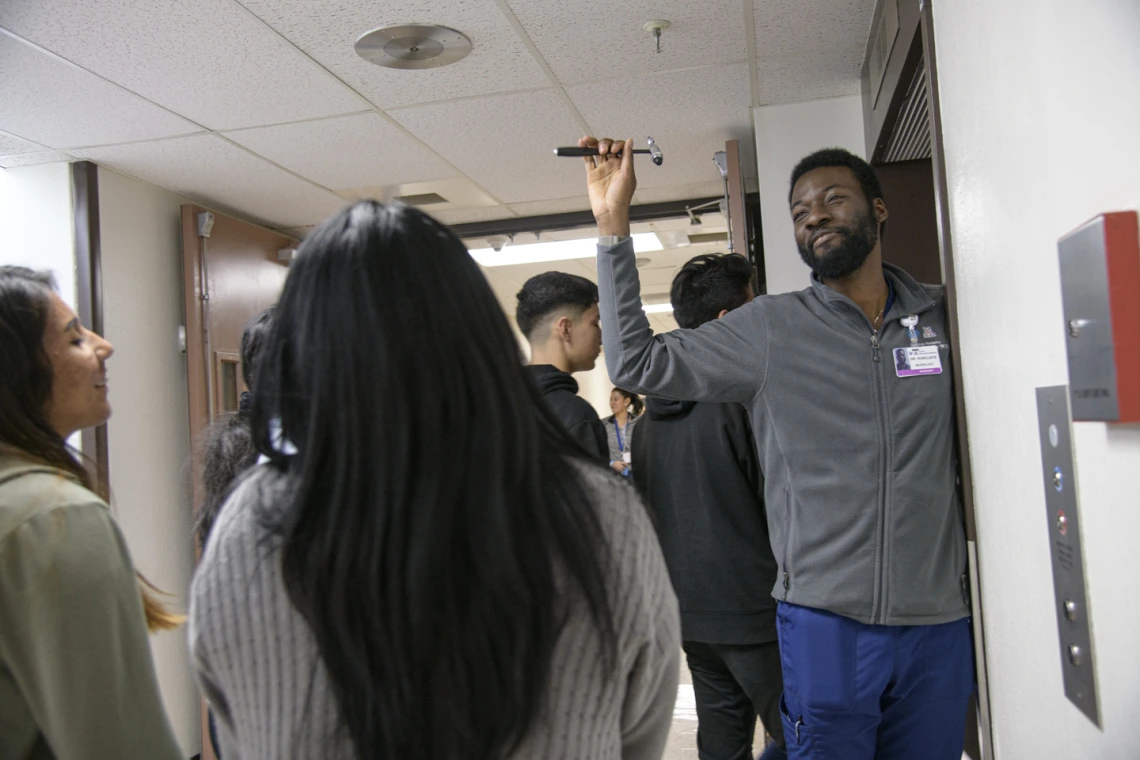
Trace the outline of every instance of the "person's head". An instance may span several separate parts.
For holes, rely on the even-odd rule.
[[[256,375],[256,367],[268,333],[274,311],[272,307],[254,316],[246,325],[241,336],[240,349],[243,379],[247,388],[253,389]]]
[[[541,361],[551,363],[568,372],[588,371],[594,368],[602,343],[598,302],[598,290],[596,284],[583,277],[560,272],[547,272],[530,278],[517,295],[516,320],[520,329]]]
[[[752,269],[746,258],[738,254],[704,254],[692,258],[675,275],[671,289],[671,301],[674,311],[674,318],[680,327],[690,330],[719,317],[753,300]]]
[[[106,422],[112,412],[107,397],[106,361],[114,353],[110,343],[81,325],[72,309],[58,296],[52,275],[22,267],[2,266],[0,270],[0,448],[19,457],[59,469],[105,500],[108,496],[106,484],[95,482],[65,441],[74,432]],[[140,574],[138,580],[148,627],[153,631],[176,628],[183,618],[170,612],[155,594],[157,590]]]
[[[797,247],[803,260],[822,280],[843,278],[855,272],[864,264],[881,240],[888,214],[879,180],[874,170],[866,161],[840,148],[830,148],[817,151],[802,159],[793,170],[790,181],[789,202]]]
[[[518,343],[490,286],[461,241],[445,226],[410,206],[363,201],[349,207],[313,231],[299,247],[277,305],[254,380],[252,426],[256,447],[269,458],[270,473],[256,507],[260,519],[282,539],[281,568],[290,599],[313,633],[345,729],[360,757],[498,758],[513,748],[540,714],[554,647],[569,600],[586,605],[609,652],[614,639],[603,577],[607,552],[578,468],[568,460],[586,461],[550,412],[519,361]]]
[[[611,390],[610,401],[610,407],[612,412],[615,416],[620,412],[626,412],[633,416],[637,416],[641,414],[644,408],[644,401],[636,394],[621,388],[615,387]]]

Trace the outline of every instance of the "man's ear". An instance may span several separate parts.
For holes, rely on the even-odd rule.
[[[716,318],[718,320],[722,318],[727,314],[730,312],[726,309],[722,309],[719,313]]]
[[[882,198],[876,198],[873,203],[873,208],[875,217],[880,224],[886,221],[889,216],[889,212],[885,203]]]
[[[572,320],[566,316],[561,316],[556,319],[554,323],[554,331],[558,338],[564,342],[569,342],[571,338],[571,330]]]

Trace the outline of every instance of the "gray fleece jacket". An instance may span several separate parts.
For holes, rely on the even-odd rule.
[[[878,334],[855,303],[812,277],[811,286],[800,292],[763,297],[701,327],[654,336],[642,309],[633,244],[626,238],[612,247],[599,245],[598,266],[601,317],[609,373],[615,384],[641,393],[683,400],[744,403],[749,413],[764,474],[770,537],[779,568],[773,594],[779,600],[836,613],[869,624],[902,625],[940,624],[969,615],[964,527],[957,488],[953,396],[942,287],[921,285],[899,268],[883,265],[896,297]],[[898,376],[894,348],[934,347],[941,362],[942,374]],[[901,319],[918,316],[914,344]]]

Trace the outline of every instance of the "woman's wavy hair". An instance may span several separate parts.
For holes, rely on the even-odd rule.
[[[525,374],[520,349],[498,300],[463,243],[447,227],[412,207],[364,201],[351,206],[314,231],[301,245],[280,297],[255,381],[252,427],[256,447],[284,477],[274,499],[260,499],[261,518],[282,540],[282,573],[290,599],[312,630],[347,732],[359,757],[497,760],[518,747],[543,710],[555,645],[572,607],[589,614],[602,642],[605,663],[583,664],[613,674],[617,639],[606,584],[611,553],[584,477],[591,466],[546,408],[537,387]]]
[[[52,385],[52,366],[43,344],[51,308],[51,296],[56,286],[51,274],[22,267],[4,266],[0,268],[0,413],[0,447],[14,456],[64,472],[105,501],[110,498],[106,484],[97,482],[80,462],[82,458],[50,424],[46,412]],[[140,573],[136,573],[148,627],[151,632],[176,628],[184,621],[183,616],[171,612],[159,598],[162,593]]]
[[[631,405],[630,413],[632,417],[638,417],[643,413],[645,406],[643,399],[637,394],[627,390],[615,386],[611,392],[617,392],[630,401]]]

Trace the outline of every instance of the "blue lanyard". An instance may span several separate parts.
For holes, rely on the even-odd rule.
[[[622,427],[619,425],[615,415],[614,422],[615,432],[616,434],[619,451],[624,452],[624,444],[622,434]],[[628,430],[629,421],[627,417],[627,422],[625,428]]]

